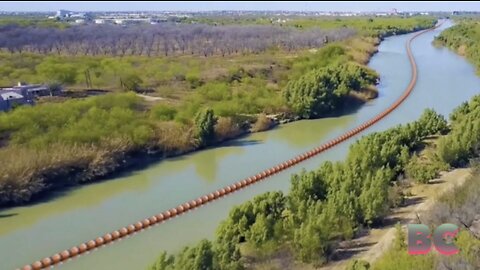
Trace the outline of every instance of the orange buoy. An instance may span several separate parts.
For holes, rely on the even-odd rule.
[[[209,201],[209,200],[208,196],[204,195],[202,198],[203,203],[205,203]]]
[[[87,245],[84,243],[83,243],[78,246],[79,252],[79,254],[82,253],[86,252],[88,249]]]
[[[34,270],[38,270],[42,268],[42,262],[38,261],[37,261],[33,263],[32,266]]]
[[[70,258],[70,252],[67,250],[65,250],[60,253],[61,259],[62,260],[68,260],[66,259]]]
[[[107,243],[108,243],[112,241],[113,239],[112,235],[110,233],[106,233],[103,237],[103,238],[106,244]]]
[[[183,204],[183,206],[186,212],[187,211],[191,208],[191,206],[189,202],[188,202],[187,202]]]
[[[42,262],[41,260],[43,267],[49,267],[51,265],[52,261],[50,257],[45,257],[47,258],[42,259]]]
[[[149,219],[145,219],[141,222],[142,224],[142,228],[146,228],[150,226],[150,220]]]
[[[178,213],[177,209],[175,208],[174,208],[170,209],[170,210],[172,217],[176,216]]]
[[[231,191],[232,192],[236,191],[237,190],[237,186],[235,182],[234,184],[232,184],[230,185]]]
[[[232,191],[230,186],[227,186],[223,189],[225,189],[225,193],[227,194],[232,192],[230,191]]]
[[[131,233],[135,232],[135,225],[131,224],[127,226],[128,233],[126,234],[133,234]]]
[[[197,206],[197,202],[194,200],[193,200],[190,202],[191,208],[195,208]]]
[[[220,195],[223,196],[227,193],[226,192],[224,188],[221,188],[219,191]]]
[[[91,240],[87,242],[87,246],[88,250],[94,249],[96,246],[96,242],[92,240]]]
[[[120,236],[123,237],[127,235],[129,233],[127,228],[126,227],[122,227],[124,228],[121,228],[119,232],[120,232]]]
[[[177,212],[177,214],[179,214],[183,213],[185,209],[184,209],[183,205],[180,205],[176,208],[175,208]]]
[[[135,231],[141,231],[139,230],[143,229],[143,225],[140,221],[136,223],[132,226],[135,227]]]
[[[249,185],[254,182],[253,177],[248,177],[247,180],[247,184]]]
[[[97,247],[98,247],[104,244],[105,241],[104,241],[103,237],[97,237],[95,241]]]
[[[153,225],[157,223],[158,222],[158,218],[155,216],[153,216],[149,218],[150,224]]]
[[[73,257],[78,255],[79,254],[79,250],[78,247],[74,246],[75,247],[70,248],[70,256]]]
[[[51,258],[53,264],[55,264],[59,263],[62,259],[60,254],[56,253],[57,254],[54,254]]]
[[[196,199],[197,205],[199,205],[199,206],[203,204],[204,203],[202,197]]]
[[[243,187],[247,186],[248,182],[247,184],[247,180],[243,179],[245,180],[241,180],[241,182],[240,182],[242,187]]]
[[[209,194],[208,195],[208,201],[211,201],[215,199],[214,195],[215,194],[211,193]]]
[[[160,222],[164,220],[164,216],[161,212],[159,215],[158,213],[155,217],[157,218],[157,222]]]
[[[24,270],[32,270],[33,269],[31,265],[26,265],[21,269]]]

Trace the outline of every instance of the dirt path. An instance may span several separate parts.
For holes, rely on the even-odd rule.
[[[440,178],[432,181],[432,184],[415,186],[411,188],[412,196],[407,197],[407,205],[394,210],[392,214],[386,218],[386,225],[383,227],[372,229],[365,235],[349,242],[348,247],[338,250],[338,260],[332,262],[321,268],[322,270],[344,269],[349,260],[354,259],[359,259],[367,261],[371,263],[378,259],[392,244],[395,237],[395,225],[398,221],[404,229],[406,224],[418,222],[417,213],[421,220],[425,212],[429,211],[435,203],[436,198],[446,191],[450,190],[455,186],[462,185],[470,174],[470,169],[456,169],[449,172],[443,173]]]

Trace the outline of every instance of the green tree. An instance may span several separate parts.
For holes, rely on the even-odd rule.
[[[423,128],[422,131],[423,131],[425,135],[431,135],[439,133],[442,134],[446,133],[448,131],[448,127],[446,119],[441,115],[437,113],[432,109],[425,109],[421,116],[417,121]]]
[[[172,268],[174,264],[174,256],[170,255],[169,257],[166,252],[162,252],[155,262],[149,269],[150,270],[172,270]]]
[[[215,130],[214,130],[217,119],[214,114],[213,109],[207,108],[197,113],[195,118],[196,132],[196,136],[201,146],[205,146],[209,144],[214,141],[215,135]]]
[[[138,75],[134,74],[130,74],[122,77],[121,78],[121,85],[124,90],[128,91],[132,91],[136,92],[140,91],[140,86],[143,82],[143,81]]]

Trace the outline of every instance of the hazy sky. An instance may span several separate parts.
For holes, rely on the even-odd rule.
[[[369,2],[360,2],[356,1],[348,2],[315,2],[311,1],[295,2],[251,2],[247,1],[243,2],[211,2],[207,1],[201,2],[135,2],[103,2],[99,1],[91,2],[86,1],[74,2],[26,2],[0,2],[0,11],[55,11],[61,9],[76,11],[157,11],[165,10],[184,11],[232,10],[278,10],[301,11],[388,11],[395,7],[400,11],[451,11],[455,10],[470,11],[480,11],[480,2],[455,1],[449,2],[428,2],[424,1],[412,2],[401,1]]]

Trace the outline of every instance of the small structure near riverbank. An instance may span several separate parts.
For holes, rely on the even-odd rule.
[[[4,88],[0,88],[0,111],[7,111],[17,106],[27,104],[34,105],[34,99],[38,97],[45,96],[56,96],[61,94],[62,88],[58,86],[52,86],[44,84],[27,84],[20,81],[16,86]]]

